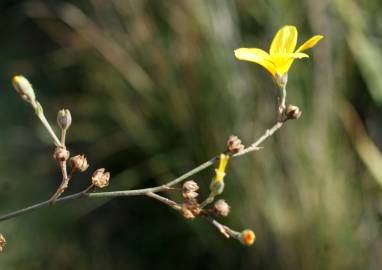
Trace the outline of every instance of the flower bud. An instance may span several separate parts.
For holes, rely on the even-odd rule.
[[[83,155],[76,155],[70,159],[72,167],[73,170],[77,170],[81,172],[83,172],[87,170],[89,166],[89,165],[85,156]]]
[[[240,139],[237,136],[231,135],[228,140],[227,143],[227,151],[233,154],[237,153],[243,150],[245,147],[242,143]]]
[[[286,110],[286,115],[287,119],[296,119],[300,118],[300,117],[302,113],[299,108],[300,107],[298,107],[294,105],[288,105],[287,109]]]
[[[103,188],[109,185],[110,175],[110,173],[109,172],[105,172],[105,170],[104,168],[100,168],[95,171],[92,176],[92,183],[95,187],[102,188]]]
[[[215,202],[213,209],[216,215],[224,217],[228,216],[228,215],[230,211],[230,207],[226,202],[225,200],[221,199],[219,199],[219,200]]]
[[[57,161],[64,161],[68,160],[70,156],[70,152],[69,151],[62,147],[56,147],[56,148],[53,154],[53,158]]]
[[[254,243],[256,237],[253,231],[249,229],[245,229],[247,230],[242,231],[239,237],[240,242],[245,245],[250,246]]]
[[[23,76],[19,75],[13,77],[12,82],[15,89],[20,95],[23,99],[30,103],[34,104],[36,99],[35,94],[33,88],[29,81]]]
[[[4,236],[2,235],[4,234],[0,234],[0,252],[2,252],[6,245],[6,240]]]
[[[58,125],[62,130],[66,130],[70,127],[72,120],[71,114],[69,110],[67,109],[63,109],[59,111],[57,115],[57,121]]]

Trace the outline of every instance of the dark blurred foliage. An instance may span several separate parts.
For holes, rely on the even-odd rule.
[[[74,121],[68,135],[68,144],[72,154],[86,153],[93,169],[103,166],[112,172],[111,190],[153,186],[170,180],[222,151],[228,135],[237,134],[248,145],[275,121],[277,93],[269,75],[257,65],[234,60],[233,49],[240,47],[268,47],[277,29],[286,24],[297,25],[300,43],[314,34],[323,34],[326,38],[309,53],[312,57],[295,63],[289,74],[288,101],[302,108],[303,117],[298,121],[288,123],[281,131],[264,144],[264,149],[231,162],[226,179],[226,189],[223,196],[232,206],[232,213],[223,222],[236,229],[253,228],[257,237],[254,247],[246,248],[236,241],[226,239],[203,220],[186,220],[167,207],[143,197],[75,201],[42,210],[1,223],[0,230],[8,239],[7,250],[0,255],[1,269],[311,269],[378,269],[382,262],[381,210],[382,158],[379,149],[382,145],[381,118],[382,88],[382,5],[380,0],[303,0],[236,0],[175,0],[157,1],[153,0],[7,1],[0,2],[0,110],[0,195],[0,211],[4,213],[49,198],[61,180],[59,171],[51,156],[53,148],[45,132],[29,107],[12,91],[11,76],[21,73],[31,80],[52,124],[59,109],[70,108]],[[90,172],[74,179],[67,193],[77,192],[87,186]],[[205,197],[213,168],[194,176],[203,188]]]

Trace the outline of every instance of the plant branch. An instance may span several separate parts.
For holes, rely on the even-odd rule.
[[[128,190],[115,191],[107,192],[97,192],[87,193],[81,192],[63,197],[56,200],[55,203],[63,202],[80,198],[108,198],[126,196],[149,196],[158,199],[158,195],[154,193],[169,190],[173,186],[209,167],[219,158],[216,156],[198,166],[182,175],[172,180],[166,184],[154,187],[148,188]],[[281,128],[284,122],[277,122],[272,128],[268,130],[256,141],[252,145],[240,152],[232,156],[233,158],[241,156],[260,149],[258,146],[277,131]],[[39,208],[45,207],[50,205],[50,200],[48,200],[43,202],[35,204],[19,210],[0,216],[0,222],[18,216],[31,212]]]
[[[66,196],[55,200],[55,203],[63,202],[80,198],[109,198],[125,196],[148,196],[158,200],[176,209],[175,202],[170,203],[170,200],[155,193],[169,190],[175,185],[183,181],[214,164],[214,162],[220,157],[216,156],[163,185],[148,188],[105,192],[97,192],[87,193],[92,189],[93,185],[81,192]],[[286,93],[285,88],[283,88],[279,105],[279,111],[278,120],[275,125],[265,131],[264,134],[248,147],[232,156],[234,158],[262,149],[258,146],[279,130],[288,119],[289,118],[283,117],[285,111]],[[51,205],[52,199],[38,203],[4,215],[0,217],[0,222],[6,220],[31,212],[37,209]],[[42,113],[36,113],[51,135],[56,145],[60,146],[61,142],[60,142]],[[66,169],[66,165],[64,169],[62,166],[63,177],[63,181],[58,191],[71,179],[67,176]],[[216,222],[211,223],[220,230]]]

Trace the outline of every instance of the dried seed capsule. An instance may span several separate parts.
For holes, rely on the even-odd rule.
[[[92,183],[95,187],[102,188],[103,188],[109,185],[110,175],[110,173],[109,172],[105,172],[105,170],[104,168],[100,168],[95,171],[92,176]]]
[[[2,252],[6,245],[6,240],[4,236],[2,235],[4,234],[0,234],[0,252]]]
[[[300,107],[298,107],[294,105],[288,105],[287,109],[286,110],[286,115],[287,119],[296,119],[300,118],[300,117],[302,113],[299,108]]]
[[[230,211],[230,207],[226,202],[225,200],[221,199],[219,199],[219,200],[215,202],[213,209],[215,213],[219,216],[225,217],[228,216],[228,215]]]
[[[189,200],[194,199],[200,195],[196,192],[199,188],[198,184],[194,181],[192,180],[188,180],[190,181],[186,181],[183,185],[182,192],[183,199],[184,198]]]
[[[77,170],[81,172],[83,172],[87,170],[89,166],[88,162],[85,156],[83,155],[76,155],[70,159],[72,166],[73,170]]]
[[[227,151],[233,154],[237,153],[243,150],[245,147],[242,143],[240,139],[237,136],[231,135],[228,140],[227,143]]]
[[[194,192],[198,190],[199,188],[198,184],[194,181],[193,180],[190,180],[186,181],[183,185],[183,191],[190,191]]]
[[[59,111],[57,115],[57,123],[60,128],[64,130],[67,130],[70,126],[72,122],[72,119],[70,111],[67,109],[63,109]]]
[[[64,148],[62,147],[56,147],[54,152],[53,154],[53,158],[57,161],[64,161],[68,160],[70,156],[70,152]]]

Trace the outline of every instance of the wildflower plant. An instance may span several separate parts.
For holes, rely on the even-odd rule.
[[[57,162],[62,175],[61,182],[48,200],[38,203],[16,211],[0,216],[0,222],[32,211],[41,207],[52,206],[57,203],[71,200],[102,197],[137,196],[146,196],[154,199],[166,205],[179,212],[184,218],[193,219],[199,217],[204,218],[210,223],[225,237],[235,239],[244,245],[249,246],[253,244],[256,238],[254,232],[248,228],[238,232],[221,223],[217,219],[223,218],[229,215],[231,208],[224,199],[224,179],[228,171],[228,163],[234,158],[261,149],[259,145],[277,131],[289,120],[298,119],[301,115],[300,109],[294,105],[286,105],[286,89],[288,73],[295,59],[307,58],[308,55],[302,52],[314,46],[321,40],[323,36],[318,35],[311,38],[296,50],[297,34],[297,27],[286,25],[279,30],[273,40],[268,53],[258,48],[242,48],[235,50],[236,58],[257,63],[270,72],[277,85],[281,89],[276,122],[272,127],[264,132],[262,136],[249,146],[245,147],[237,136],[230,136],[227,141],[226,148],[218,155],[178,177],[160,186],[139,189],[102,192],[93,192],[96,188],[100,189],[108,187],[112,175],[103,168],[96,169],[87,183],[87,187],[80,192],[62,197],[74,176],[87,170],[90,166],[84,154],[78,154],[72,157],[66,145],[66,137],[72,122],[72,117],[69,109],[63,109],[58,112],[57,119],[57,125],[60,130],[60,136],[57,136],[44,114],[44,111],[30,82],[23,76],[19,75],[13,77],[14,88],[24,101],[30,104],[36,115],[50,136],[55,147],[52,156]],[[216,161],[218,163],[209,186],[209,194],[204,200],[199,198],[199,186],[196,181],[188,178],[213,165]],[[180,192],[183,199],[178,203],[164,196],[157,193]],[[4,236],[0,233],[0,251],[4,248],[6,241]],[[182,188],[173,188],[183,182]]]

